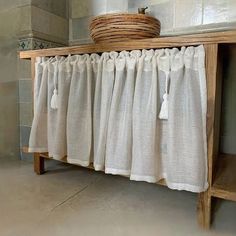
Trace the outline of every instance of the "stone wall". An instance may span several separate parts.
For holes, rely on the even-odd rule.
[[[18,34],[18,50],[43,49],[43,48],[58,47],[68,45],[69,26],[68,17],[68,0],[31,0],[30,4],[25,6],[23,11],[25,12],[21,21],[25,23],[21,25],[24,26]],[[32,104],[32,91],[31,68],[30,60],[19,60],[18,63],[19,95],[19,121],[20,143],[20,147],[28,146],[28,141],[33,117]],[[31,158],[32,154],[26,154],[21,151],[21,159]]]
[[[16,2],[19,4],[15,4],[11,1],[2,0],[0,3],[0,158],[10,158],[14,159],[19,158],[19,142],[18,111],[18,86],[17,63],[18,63],[17,56],[17,39],[16,34],[18,30],[19,25],[18,24],[21,18],[21,4],[27,4],[28,1]]]
[[[138,7],[143,7],[148,6],[148,13],[158,18],[161,22],[161,35],[174,35],[194,33],[206,31],[211,31],[235,28],[236,26],[236,0],[118,0],[89,0],[85,1],[81,0],[70,0],[70,35],[69,39],[71,45],[90,42],[89,32],[88,27],[92,17],[101,14],[115,12],[137,12]]]
[[[21,147],[28,146],[28,141],[30,129],[32,121],[32,90],[31,71],[30,60],[20,60],[16,51],[23,50],[38,49],[63,46],[68,44],[69,25],[68,22],[68,0],[1,0],[0,3],[0,89],[0,157],[13,158],[25,158],[33,156],[21,153]]]

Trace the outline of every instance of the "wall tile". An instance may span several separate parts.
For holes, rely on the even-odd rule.
[[[22,103],[32,103],[32,80],[30,79],[20,79],[19,82],[19,102]]]
[[[106,13],[110,13],[123,12],[128,12],[128,1],[126,0],[118,0],[120,1],[114,0],[108,0],[107,2],[107,6]]]
[[[174,3],[175,10],[174,15],[174,27],[176,28],[189,27],[198,25],[202,24],[202,1],[200,0],[175,0]]]
[[[31,0],[1,0],[0,3],[0,11],[2,10],[6,11],[6,10],[19,7],[23,6],[28,5],[31,3]]]
[[[31,11],[32,9],[30,5],[26,6],[23,7],[19,8],[18,7],[19,14],[18,12],[19,16],[19,20],[20,24],[18,24],[18,32],[27,31],[31,30],[32,26],[32,24],[31,19],[32,19],[31,15]]]
[[[236,23],[236,0],[228,0],[228,7],[229,5],[228,12],[228,21],[235,21]]]
[[[20,125],[23,126],[31,126],[32,124],[33,114],[32,107],[32,103],[19,103],[20,111]]]
[[[17,66],[18,75],[18,79],[26,79],[26,78],[30,79],[31,77],[31,62],[30,60],[26,60],[18,59]]]
[[[79,18],[87,16],[95,16],[100,14],[104,14],[106,13],[107,5],[107,0],[89,0],[85,1],[81,0],[71,0],[70,2],[70,6],[71,18]]]
[[[7,82],[16,81],[17,79],[17,59],[16,46],[16,42],[12,40],[6,41],[4,42],[0,40],[0,82]]]
[[[140,7],[144,7],[149,6],[152,4],[153,5],[160,3],[160,1],[156,0],[158,1],[149,0],[151,1],[145,0],[128,0],[128,8],[130,9],[134,9],[135,12],[138,12],[138,8]]]
[[[207,24],[223,22],[227,22],[228,18],[228,4],[227,0],[204,0],[203,20],[203,24]]]
[[[18,106],[17,102],[18,94],[18,83],[17,81],[14,81],[10,82],[0,82],[0,156],[8,157],[12,158],[16,157],[19,153],[19,139],[18,116]],[[0,69],[1,67],[1,62],[0,64]]]
[[[77,39],[72,39],[69,41],[69,45],[72,46],[80,45],[85,44],[89,44],[94,43],[92,39],[90,38],[79,38]]]
[[[91,5],[91,1],[82,1],[74,0],[70,0],[70,7],[69,5],[70,11],[70,18],[78,18],[87,16],[91,15],[91,8],[90,10]]]
[[[18,123],[19,119],[18,104],[18,92],[17,69],[17,43],[16,34],[18,33],[20,26],[20,8],[17,8],[19,1],[4,1],[0,1],[0,157],[9,158],[15,159],[19,157],[19,130]]]
[[[160,20],[161,24],[161,34],[164,32],[172,30],[173,26],[173,7],[172,0],[168,1],[165,1],[159,4],[151,5],[149,8],[150,12],[150,16],[151,15],[155,17]]]
[[[31,128],[32,127],[26,126],[20,126],[20,145],[21,147],[28,146],[29,144],[29,139]]]
[[[92,19],[92,17],[81,17],[83,18],[73,19],[72,22],[72,30],[73,34],[72,36],[72,40],[75,39],[86,39],[90,38],[89,33],[89,25]]]
[[[50,35],[54,37],[63,42],[67,42],[68,38],[68,20],[48,12],[36,7],[32,6],[32,15],[35,17],[32,17],[32,30],[35,31],[48,35]]]
[[[10,9],[2,11],[0,11],[0,34],[1,38],[0,39],[1,41],[7,39],[11,39],[11,41],[13,41],[12,38],[15,34],[16,30],[17,32],[17,26],[19,29],[19,23],[18,25],[19,19],[19,11],[16,7],[15,9]],[[15,17],[16,21],[12,21]]]
[[[31,3],[32,5],[55,14],[64,18],[67,18],[68,16],[68,5],[67,7],[68,1],[66,0],[35,0],[31,0]]]

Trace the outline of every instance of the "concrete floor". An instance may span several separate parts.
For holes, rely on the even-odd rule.
[[[236,235],[236,203],[227,201],[218,202],[214,223],[210,232],[204,231],[198,227],[196,219],[196,194],[185,192],[173,191],[161,186],[139,182],[133,182],[123,177],[107,175],[100,172],[91,171],[86,169],[47,160],[46,164],[48,172],[41,176],[36,176],[32,170],[32,163],[24,161],[13,161],[0,159],[0,236],[37,236],[41,235],[48,236],[109,236],[186,236],[212,236],[217,235],[224,236]]]

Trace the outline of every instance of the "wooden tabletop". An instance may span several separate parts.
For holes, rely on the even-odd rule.
[[[167,47],[176,47],[196,45],[204,44],[223,43],[236,43],[236,30],[232,31],[226,31],[206,33],[198,34],[167,37],[151,38],[149,39],[135,40],[123,42],[110,43],[100,44],[87,44],[76,46],[64,47],[45,49],[37,50],[23,51],[19,52],[20,58],[25,59],[29,59],[35,57],[64,55],[68,55],[90,53],[99,53],[113,51],[131,50],[140,49],[153,49]]]

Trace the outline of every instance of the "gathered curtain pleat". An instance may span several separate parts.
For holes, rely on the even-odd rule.
[[[207,99],[204,46],[151,50],[140,50],[104,53],[100,55],[97,54],[47,58],[37,58],[35,65],[34,96],[34,116],[29,143],[29,152],[48,152],[50,157],[59,160],[66,160],[70,163],[85,166],[93,165],[95,170],[102,171],[109,174],[115,174],[127,176],[132,180],[155,183],[164,178],[169,188],[197,192],[205,191],[208,187],[207,178],[207,151],[206,128]]]
[[[74,164],[78,164],[83,166],[87,166],[90,164],[92,140],[92,101],[91,94],[93,78],[92,77],[92,67],[89,55],[84,55],[82,56],[75,56],[75,60],[71,62],[73,70],[72,75],[68,105],[67,118],[67,161]]]

